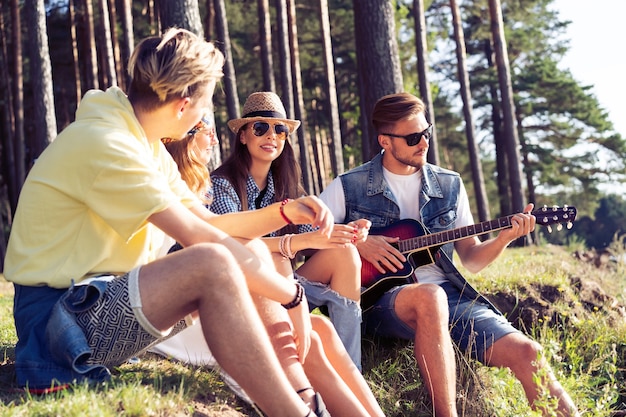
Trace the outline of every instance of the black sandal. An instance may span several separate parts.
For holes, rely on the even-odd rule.
[[[314,402],[315,408],[308,413],[306,417],[331,417],[319,392],[315,392],[314,398]]]

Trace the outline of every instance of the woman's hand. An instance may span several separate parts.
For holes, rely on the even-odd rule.
[[[284,215],[294,224],[311,224],[313,227],[318,228],[320,233],[325,236],[330,237],[334,224],[334,217],[326,205],[318,198],[314,196],[306,196],[291,200],[282,207]]]
[[[320,249],[341,248],[363,242],[367,239],[371,222],[365,219],[362,219],[346,224],[335,224],[330,236],[326,236],[318,231],[309,232],[296,235],[292,241],[292,246],[294,250],[314,249]]]
[[[308,354],[311,344],[311,337],[312,327],[309,310],[308,309],[308,302],[305,295],[303,294],[302,302],[297,306],[288,310],[291,321],[294,327],[293,332],[299,359],[302,364],[305,362],[305,359]]]

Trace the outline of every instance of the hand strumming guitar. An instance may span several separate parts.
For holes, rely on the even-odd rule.
[[[399,241],[399,237],[389,237],[381,235],[371,235],[367,236],[367,240],[356,245],[361,257],[371,263],[381,273],[392,272],[396,272],[403,267],[403,263],[406,262],[406,257],[390,244]]]

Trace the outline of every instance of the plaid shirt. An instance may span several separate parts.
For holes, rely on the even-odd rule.
[[[227,179],[217,176],[212,176],[213,190],[212,189],[213,201],[209,209],[214,213],[219,214],[223,214],[242,211],[242,204],[233,186]],[[256,184],[251,175],[248,175],[246,182],[246,191],[248,202],[248,210],[252,210],[256,209],[256,200],[259,196],[262,190]],[[275,191],[273,177],[271,172],[269,172],[265,195],[262,198],[260,206],[261,208],[269,206],[275,202]],[[315,230],[310,225],[298,225],[298,232],[303,233]],[[275,237],[277,233],[273,232],[266,236]]]

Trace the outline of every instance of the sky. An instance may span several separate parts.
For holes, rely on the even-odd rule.
[[[617,132],[626,138],[626,20],[626,0],[553,0],[553,9],[559,12],[560,20],[568,20],[572,22],[568,27],[567,36],[570,41],[570,50],[561,63],[561,68],[570,70],[576,80],[585,85],[593,85],[592,91],[603,108],[609,112],[609,118]]]

